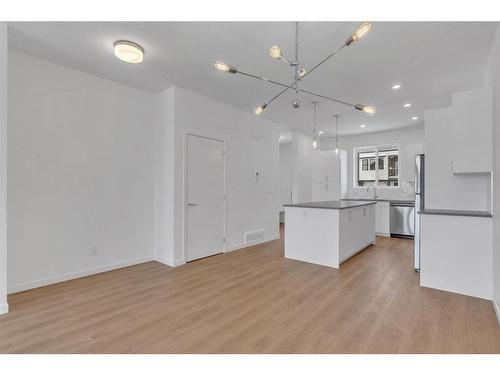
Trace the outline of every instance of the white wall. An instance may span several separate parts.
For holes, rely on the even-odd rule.
[[[7,213],[6,209],[7,205],[6,192],[7,184],[6,180],[7,174],[7,82],[7,78],[8,52],[7,47],[8,43],[7,36],[7,25],[0,22],[0,314],[8,312],[7,295],[7,227],[6,217]]]
[[[155,96],[155,142],[154,146],[155,156],[155,189],[154,212],[154,246],[155,258],[163,263],[174,266],[174,225],[175,221],[174,206],[175,198],[174,194],[175,154],[175,88],[173,87],[160,93]]]
[[[280,144],[280,201],[281,205],[291,203],[291,181],[292,173],[292,142],[284,142]]]
[[[153,106],[152,95],[119,84],[13,51],[9,52],[8,178],[8,285],[12,292],[97,271],[153,259],[153,209],[154,199]]]
[[[493,224],[493,300],[496,307],[497,315],[500,322],[500,221],[499,217],[500,209],[500,68],[500,26],[498,26],[493,43],[488,68],[485,79],[487,85],[493,89],[493,130],[494,152],[494,176],[493,207],[494,211]]]
[[[371,146],[390,144],[398,144],[400,148],[399,167],[400,182],[409,181],[413,179],[413,160],[407,160],[407,151],[413,145],[424,143],[424,130],[422,125],[416,125],[411,127],[389,131],[378,132],[348,136],[339,138],[339,148],[347,151],[348,167],[348,187],[347,196],[350,198],[369,198],[373,197],[373,189],[368,194],[365,188],[354,188],[354,167],[353,148]],[[403,195],[402,188],[377,188],[377,195],[382,199],[402,199]],[[321,139],[321,150],[330,150],[335,149],[335,137]]]
[[[224,140],[226,150],[226,252],[244,247],[244,232],[261,229],[265,230],[265,241],[279,237],[280,180],[279,157],[279,137],[287,128],[203,96],[175,87],[173,91],[175,135],[174,154],[174,218],[173,222],[174,240],[173,252],[168,246],[163,246],[163,261],[170,265],[177,265],[185,262],[185,196],[185,143],[187,134],[194,134]],[[155,217],[163,215],[162,211],[173,209],[166,203],[156,212]],[[170,127],[172,122],[163,120],[159,123],[158,127]],[[164,179],[160,174],[156,179],[157,184]],[[255,179],[255,171],[259,171],[259,180]],[[158,173],[168,173],[166,168]],[[156,110],[164,111],[163,107]],[[170,134],[171,130],[165,130]]]

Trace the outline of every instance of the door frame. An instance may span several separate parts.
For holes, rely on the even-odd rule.
[[[183,213],[184,217],[183,222],[183,254],[184,262],[187,263],[187,239],[188,235],[187,230],[187,223],[188,217],[187,206],[188,176],[188,137],[191,136],[202,138],[214,141],[222,142],[223,148],[223,191],[224,197],[223,202],[222,237],[222,253],[226,253],[226,219],[227,215],[226,212],[227,182],[226,144],[225,140],[194,133],[186,131],[184,139],[184,173],[183,206]]]

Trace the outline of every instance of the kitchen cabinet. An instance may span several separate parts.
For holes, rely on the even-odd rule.
[[[340,185],[337,183],[313,183],[312,188],[312,201],[319,201],[340,200]]]
[[[468,210],[489,210],[491,206],[492,135],[491,122],[491,91],[487,89],[480,89],[454,94],[451,106],[429,110],[425,111],[425,207],[430,208]],[[472,114],[464,113],[468,109]]]
[[[332,150],[322,151],[314,152],[312,158],[312,174],[313,184],[318,183],[325,183],[340,182],[340,167],[339,158],[337,154]]]
[[[377,235],[389,237],[390,235],[390,202],[377,202],[375,208],[375,231]]]
[[[493,169],[492,165],[493,157],[492,128],[492,93],[490,88],[483,88],[454,94],[452,98],[452,110],[449,136],[452,141],[450,167],[451,172],[455,174],[480,173],[490,173]]]
[[[420,285],[434,289],[438,289],[490,300],[492,296],[492,285],[493,223],[491,218],[458,216],[432,215],[423,214],[421,218],[421,256]]]
[[[342,160],[347,158],[346,157],[342,158],[342,151],[337,155],[333,149],[328,151],[322,151],[314,152],[312,158],[312,200],[316,201],[339,200],[341,197],[341,192],[342,188],[341,183],[341,168]]]

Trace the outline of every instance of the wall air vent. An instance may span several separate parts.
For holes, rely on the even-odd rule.
[[[259,241],[264,239],[265,232],[262,228],[261,230],[259,230],[247,232],[244,233],[244,243],[247,244]]]

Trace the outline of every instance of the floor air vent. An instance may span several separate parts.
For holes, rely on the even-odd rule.
[[[246,232],[244,234],[244,243],[246,244],[262,240],[264,239],[265,230],[257,230],[256,231]]]

